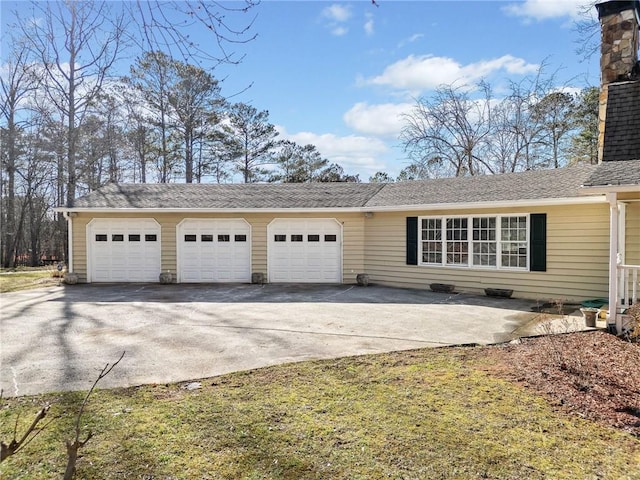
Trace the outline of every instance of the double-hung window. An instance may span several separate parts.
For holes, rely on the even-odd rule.
[[[496,221],[496,217],[474,217],[472,221],[472,240],[473,256],[472,261],[474,266],[478,266],[497,267],[497,242]]]
[[[466,266],[469,262],[468,225],[468,219],[463,217],[458,218],[446,218],[446,265],[459,265]]]
[[[420,217],[420,240],[419,245],[421,264],[426,265],[503,269],[527,269],[529,253],[528,234],[529,224],[527,215],[485,215],[481,216]]]
[[[515,216],[511,217],[501,217],[501,264],[504,267],[517,268],[527,268],[528,249],[527,242],[527,220],[526,216]]]
[[[435,264],[442,264],[442,219],[438,218],[423,218],[421,224],[422,234],[422,263]]]

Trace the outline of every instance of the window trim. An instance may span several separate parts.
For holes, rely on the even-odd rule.
[[[456,215],[427,215],[418,217],[418,253],[417,264],[420,266],[441,268],[460,269],[515,271],[519,272],[530,271],[531,241],[531,225],[529,213],[503,213],[499,214],[478,214]],[[501,226],[502,218],[525,217],[525,239],[522,243],[526,246],[526,267],[521,267],[502,266],[502,232]],[[482,265],[473,263],[473,247],[475,242],[473,238],[473,218],[495,218],[496,243],[496,265]],[[467,230],[468,260],[467,264],[457,264],[447,263],[447,237],[446,232],[447,220],[456,218],[467,218]],[[441,228],[441,262],[437,263],[423,262],[422,220],[440,219]]]

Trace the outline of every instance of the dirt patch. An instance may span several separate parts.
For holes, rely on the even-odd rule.
[[[480,355],[487,355],[490,372],[519,383],[545,396],[554,404],[564,410],[609,426],[618,428],[640,437],[640,344],[632,343],[601,331],[521,339],[519,344],[492,347],[479,351]]]

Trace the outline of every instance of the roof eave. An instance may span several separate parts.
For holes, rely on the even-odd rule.
[[[56,207],[53,211],[64,213],[112,213],[116,212],[127,213],[235,213],[297,213],[320,212],[359,212],[366,211],[361,207],[335,207],[313,208],[177,208],[173,207],[159,208],[131,207],[99,207],[95,208],[87,207]]]
[[[585,185],[582,188],[580,192],[581,195],[593,195],[610,193],[614,192],[618,193],[635,192],[640,192],[640,184],[630,184],[628,185],[597,185],[593,186]]]
[[[137,208],[133,207],[119,208],[93,208],[57,207],[53,211],[65,213],[197,213],[241,213],[245,214],[250,213],[333,213],[337,212],[346,213],[380,212],[434,210],[460,210],[494,208],[527,207],[606,203],[605,195],[597,195],[604,192],[597,192],[592,189],[589,193],[594,195],[575,197],[495,201],[428,204],[394,205],[384,206],[344,207],[307,208],[252,208],[248,209],[234,208]]]
[[[596,195],[588,197],[577,197],[534,199],[499,201],[430,204],[365,207],[362,211],[407,211],[430,210],[460,210],[498,208],[525,207],[553,206],[606,203],[606,197],[603,195]]]

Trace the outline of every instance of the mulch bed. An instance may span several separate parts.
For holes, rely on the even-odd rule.
[[[520,343],[483,349],[490,360],[488,370],[511,381],[515,381],[548,398],[551,403],[561,409],[609,426],[621,429],[640,438],[640,343],[632,343],[602,331],[523,338]]]

